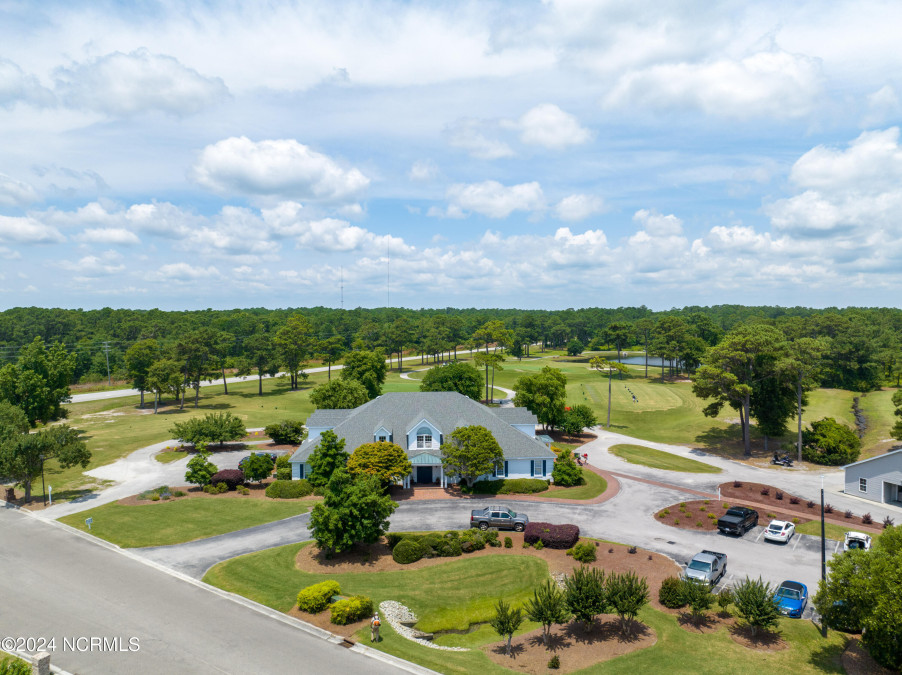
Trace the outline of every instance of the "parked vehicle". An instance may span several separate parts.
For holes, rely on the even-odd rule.
[[[759,515],[756,511],[747,507],[732,507],[722,516],[718,519],[717,524],[718,530],[724,534],[733,534],[741,536],[753,528],[758,525]]]
[[[727,567],[727,554],[708,550],[704,550],[700,553],[695,555],[687,566],[684,574],[684,578],[692,580],[705,581],[713,586],[725,575]]]
[[[471,511],[470,527],[477,527],[482,530],[486,530],[492,527],[500,529],[511,529],[518,532],[523,531],[528,521],[527,514],[517,513],[503,505],[494,504],[481,509]]]
[[[790,617],[801,618],[807,604],[808,598],[808,590],[806,585],[799,582],[787,580],[780,584],[774,596],[774,602],[781,613]]]
[[[793,467],[793,460],[787,455],[783,455],[781,458],[776,452],[771,460],[771,464],[789,467]]]
[[[795,525],[790,522],[778,520],[773,520],[765,530],[763,535],[766,540],[779,542],[784,544],[788,542],[795,533]]]
[[[845,533],[845,536],[843,550],[846,551],[855,549],[859,549],[867,551],[871,549],[871,545],[872,541],[870,536],[860,532],[849,531]]]
[[[239,469],[243,469],[245,465],[251,456],[260,455],[264,456],[269,457],[274,466],[278,455],[271,453],[261,453],[253,452],[249,455],[244,457],[239,461],[238,466]]]

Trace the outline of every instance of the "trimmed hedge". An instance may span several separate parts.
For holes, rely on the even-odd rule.
[[[410,564],[419,560],[425,555],[427,549],[417,540],[410,538],[406,538],[398,542],[394,548],[392,554],[394,561],[400,564]]]
[[[244,472],[239,469],[226,469],[219,471],[211,477],[210,484],[217,485],[220,483],[225,483],[228,487],[229,490],[233,490],[239,485],[243,485],[245,482]]]
[[[292,499],[306,497],[313,493],[313,486],[305,479],[295,481],[293,480],[277,480],[268,485],[265,491],[266,496],[270,498]]]
[[[318,613],[327,607],[332,597],[340,593],[340,587],[339,583],[333,580],[327,580],[307,587],[301,590],[297,597],[297,605],[300,610],[310,613]]]
[[[472,487],[461,491],[470,494],[488,494],[492,495],[501,494],[533,494],[549,490],[549,481],[541,479],[529,478],[519,478],[517,479],[504,479],[477,481]]]
[[[352,597],[340,600],[332,604],[330,608],[330,622],[339,625],[346,625],[363,619],[373,614],[373,604],[371,599],[365,596],[352,596]]]
[[[664,580],[659,591],[659,602],[666,607],[673,609],[677,609],[686,605],[684,582],[680,579],[676,577],[669,577]]]
[[[292,480],[292,471],[291,467],[278,467],[276,470],[276,476],[277,480]]]
[[[524,531],[524,542],[531,545],[541,540],[544,547],[556,549],[569,549],[575,546],[579,538],[579,527],[572,524],[564,524],[558,525],[545,522],[528,522]]]

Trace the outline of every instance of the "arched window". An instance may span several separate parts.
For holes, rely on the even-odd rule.
[[[416,447],[419,449],[427,449],[432,447],[432,430],[428,427],[423,426],[418,429],[416,433]]]

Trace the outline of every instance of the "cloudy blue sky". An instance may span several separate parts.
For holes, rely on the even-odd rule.
[[[902,253],[902,51],[899,46],[902,4],[892,1],[735,2],[562,0],[490,2],[18,2],[0,2],[0,308],[19,306],[204,308],[340,305],[340,277],[344,278],[344,306],[506,306],[532,308],[639,305],[660,309],[691,304],[898,305]]]

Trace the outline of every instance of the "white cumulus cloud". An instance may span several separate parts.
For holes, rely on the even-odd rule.
[[[57,243],[65,241],[65,237],[56,228],[30,216],[24,217],[12,217],[0,215],[0,241],[7,242],[14,242],[30,244],[39,243]]]
[[[817,59],[774,49],[758,52],[740,60],[724,58],[696,63],[681,62],[659,64],[623,75],[605,99],[607,107],[644,108],[666,111],[674,107],[697,108],[708,114],[742,119],[760,116],[783,118],[800,117],[810,112],[822,90],[821,66]]]
[[[88,228],[75,237],[80,241],[87,243],[127,245],[139,244],[140,240],[136,234],[124,228],[110,227],[112,228]]]
[[[38,195],[34,188],[29,184],[15,179],[0,173],[0,205],[13,206],[25,206],[34,202],[39,199]]]
[[[36,77],[28,74],[17,64],[9,60],[0,58],[0,107],[10,108],[17,103],[27,103],[42,106],[52,105],[55,100],[54,94],[41,85]]]
[[[59,69],[56,73],[58,91],[63,101],[71,107],[91,110],[114,116],[128,116],[152,110],[157,110],[180,116],[196,113],[228,96],[228,89],[219,77],[206,77],[186,66],[172,56],[151,53],[143,48],[128,54],[117,52],[100,57],[90,62]]]
[[[515,126],[520,129],[520,139],[524,144],[541,146],[549,149],[558,150],[571,146],[581,145],[589,141],[592,136],[591,132],[580,125],[576,117],[564,111],[555,104],[545,103],[536,106],[526,112],[518,121]]]
[[[511,147],[506,143],[493,136],[498,133],[499,123],[486,120],[466,118],[457,121],[446,128],[446,133],[450,145],[462,149],[474,158],[489,160],[511,157],[515,154]]]
[[[371,181],[356,168],[345,169],[332,159],[292,139],[253,141],[245,137],[231,137],[205,147],[192,171],[193,179],[205,187],[221,193],[236,192],[250,195],[282,197],[288,199],[335,201],[349,200],[366,188]]]
[[[449,211],[453,213],[455,210],[475,212],[493,218],[505,218],[515,211],[534,211],[543,209],[546,205],[540,184],[534,181],[510,186],[506,186],[496,181],[490,180],[478,183],[452,185],[448,190]]]
[[[554,206],[554,214],[558,219],[566,221],[581,221],[587,218],[605,211],[606,207],[603,199],[594,195],[580,194],[573,194],[562,199]]]

